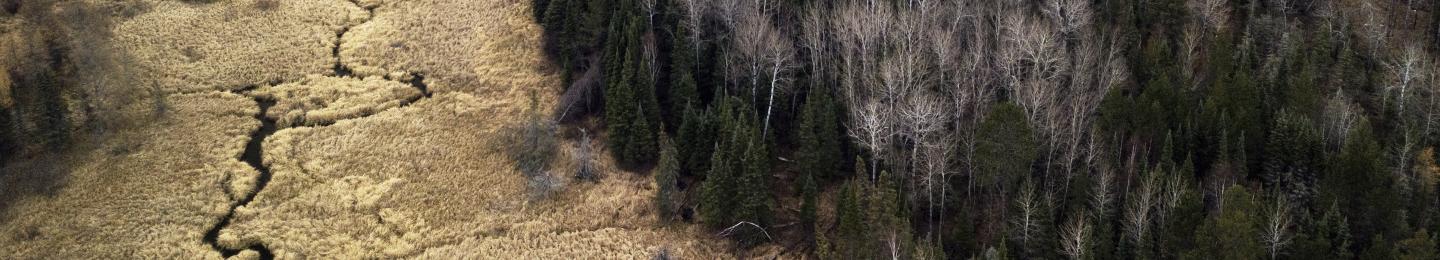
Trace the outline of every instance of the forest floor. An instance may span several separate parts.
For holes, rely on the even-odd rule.
[[[107,138],[83,143],[67,152],[20,160],[0,172],[0,258],[120,258],[165,259],[262,258],[627,259],[650,258],[662,250],[682,258],[712,258],[729,253],[730,244],[695,224],[664,224],[654,215],[652,176],[613,170],[608,156],[599,164],[605,178],[596,183],[570,181],[561,192],[543,200],[526,200],[525,179],[500,151],[500,129],[521,120],[534,93],[541,108],[553,107],[561,85],[558,72],[547,67],[540,49],[540,28],[530,18],[530,0],[237,0],[208,3],[144,0],[127,2],[127,11],[111,28],[114,46],[126,55],[137,79],[164,89],[166,110],[147,125],[118,130]],[[156,104],[131,104],[122,109],[139,114],[152,110]],[[567,162],[576,141],[567,139],[559,162]],[[567,172],[575,166],[557,162],[556,172]],[[112,5],[113,1],[87,0]]]

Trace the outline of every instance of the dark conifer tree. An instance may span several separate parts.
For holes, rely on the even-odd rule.
[[[806,99],[803,109],[798,130],[799,146],[798,155],[801,171],[819,177],[831,178],[840,176],[842,160],[841,148],[842,142],[845,138],[840,131],[837,112],[838,108],[836,103],[827,91],[820,89],[811,89]]]
[[[656,183],[656,201],[659,217],[661,221],[667,221],[677,214],[678,202],[675,198],[679,193],[677,183],[680,167],[678,159],[678,153],[672,142],[669,138],[662,138],[661,143],[661,151],[659,163],[655,171],[654,176]]]
[[[1341,155],[1328,161],[1334,164],[1322,179],[1322,201],[1335,201],[1351,226],[1351,238],[1386,237],[1392,235],[1398,236],[1403,221],[1400,217],[1398,198],[1389,172],[1384,170],[1381,161],[1382,151],[1367,122],[1361,122],[1349,136]],[[1360,239],[1352,248],[1358,253],[1372,246],[1370,239]]]
[[[801,233],[804,238],[804,243],[813,246],[817,223],[817,199],[819,187],[812,173],[802,172],[799,181],[799,188],[801,195],[801,201],[799,221]]]
[[[711,156],[716,146],[717,136],[717,127],[714,123],[714,113],[693,107],[686,110],[677,134],[678,138],[677,147],[680,155],[682,167],[682,173],[688,175],[699,175],[710,169]]]
[[[857,159],[857,172],[856,177],[842,186],[838,194],[836,209],[836,234],[832,243],[835,253],[839,256],[858,259],[868,259],[873,252],[869,250],[868,243],[872,240],[868,233],[870,229],[866,223],[867,211],[862,204],[860,176],[869,176],[862,171],[867,170],[863,160]]]
[[[1322,163],[1321,144],[1318,135],[1309,121],[1301,116],[1287,111],[1281,111],[1270,129],[1269,138],[1265,147],[1265,161],[1261,170],[1261,178],[1267,190],[1285,195],[1289,201],[1308,206],[1308,201],[1314,194],[1319,176],[1318,168]]]
[[[740,183],[738,173],[744,169],[738,165],[740,149],[736,142],[741,137],[735,130],[738,123],[735,119],[736,112],[730,99],[719,103],[715,112],[716,124],[716,140],[702,187],[701,213],[704,223],[713,228],[721,228],[734,223],[735,211],[739,204],[734,195]]]
[[[684,118],[690,108],[701,108],[706,106],[700,100],[699,90],[693,74],[696,54],[692,45],[688,40],[689,28],[681,23],[675,23],[673,35],[672,51],[670,57],[670,80],[669,99],[665,105],[667,114],[666,121],[668,127],[682,127]]]
[[[1031,173],[1031,166],[1037,155],[1037,145],[1034,139],[1033,133],[1021,109],[1012,103],[1007,102],[998,105],[991,110],[979,127],[980,140],[976,147],[976,158],[980,184],[1006,192],[1015,187],[1016,182],[1023,179]]]
[[[607,38],[607,48],[610,50],[606,59],[605,117],[610,136],[609,145],[613,154],[622,167],[637,167],[653,161],[657,155],[656,131],[660,122],[652,81],[649,80],[648,65],[643,62],[640,38],[645,24],[636,13],[617,11]],[[620,1],[627,4],[621,7],[633,7],[633,1]]]
[[[1353,255],[1350,250],[1351,246],[1350,228],[1337,203],[1327,203],[1328,205],[1316,221],[1301,230],[1295,239],[1295,254],[1293,259],[1322,259],[1326,258],[1341,259],[1351,259]]]

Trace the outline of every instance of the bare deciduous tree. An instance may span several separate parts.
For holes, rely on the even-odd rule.
[[[777,93],[786,91],[791,80],[792,70],[797,66],[795,49],[795,45],[787,35],[774,26],[769,9],[773,7],[763,1],[750,3],[741,3],[733,7],[738,14],[728,15],[733,19],[730,24],[733,36],[730,53],[738,63],[731,64],[742,66],[735,69],[746,73],[743,79],[734,79],[738,81],[747,81],[752,99],[760,96],[758,90],[764,86],[768,91],[763,119],[762,134],[767,135],[773,111],[774,102]],[[761,80],[769,81],[762,85]]]
[[[1104,219],[1108,213],[1111,205],[1114,200],[1114,194],[1112,190],[1112,185],[1114,180],[1114,176],[1113,172],[1107,169],[1101,169],[1096,171],[1094,178],[1094,183],[1091,187],[1093,189],[1090,194],[1089,203],[1092,209],[1092,213],[1099,219]]]
[[[1390,83],[1385,86],[1386,90],[1390,94],[1385,96],[1387,102],[1393,96],[1397,111],[1408,111],[1405,105],[1409,92],[1418,87],[1418,83],[1425,81],[1428,71],[1425,53],[1418,44],[1409,44],[1397,56],[1394,61],[1386,64],[1389,71]]]
[[[1062,35],[1069,38],[1078,38],[1077,34],[1083,30],[1087,29],[1092,21],[1093,12],[1090,7],[1090,1],[1082,0],[1049,0],[1044,3],[1042,10],[1047,17],[1054,23]]]
[[[1351,102],[1350,100],[1341,89],[1337,90],[1326,103],[1324,110],[1323,137],[1327,146],[1327,151],[1331,153],[1338,153],[1342,146],[1345,144],[1346,138],[1353,128],[1358,124],[1361,117],[1358,106]]]
[[[890,148],[897,129],[894,125],[896,108],[893,99],[886,99],[898,95],[893,89],[887,89],[881,84],[876,72],[882,67],[880,51],[884,46],[887,32],[893,18],[890,8],[887,4],[870,1],[853,1],[840,6],[831,30],[835,35],[840,68],[839,79],[845,104],[851,108],[851,122],[848,133],[865,148],[870,151],[874,159],[886,158],[892,152]],[[873,180],[880,163],[871,163],[871,179]]]
[[[1273,196],[1274,203],[1266,209],[1264,225],[1262,229],[1261,240],[1265,245],[1267,252],[1271,259],[1276,259],[1280,251],[1285,247],[1289,245],[1293,238],[1291,228],[1292,223],[1289,204],[1285,196],[1278,196]]]
[[[1187,0],[1186,6],[1194,18],[1194,22],[1198,23],[1213,32],[1219,31],[1225,29],[1229,20],[1229,3],[1225,0]]]
[[[1070,259],[1085,259],[1090,243],[1090,236],[1091,229],[1085,214],[1074,214],[1074,217],[1061,228],[1060,244],[1061,244],[1060,252]]]
[[[1386,87],[1385,101],[1389,102],[1393,101],[1399,122],[1399,141],[1391,148],[1390,155],[1393,161],[1392,170],[1402,183],[1410,181],[1407,174],[1414,154],[1419,148],[1426,136],[1430,135],[1436,113],[1440,115],[1440,109],[1434,103],[1431,76],[1434,69],[1429,55],[1417,44],[1411,43],[1399,52],[1394,61],[1388,64],[1390,82]]]
[[[1157,181],[1155,172],[1141,178],[1138,188],[1130,193],[1126,207],[1123,224],[1126,237],[1128,239],[1136,245],[1140,245],[1145,242],[1148,229],[1152,223],[1153,209],[1157,199]]]
[[[1035,236],[1039,235],[1044,226],[1039,216],[1044,208],[1042,199],[1036,192],[1033,184],[1027,182],[1021,189],[1015,199],[1016,215],[1012,218],[1013,232],[1014,239],[1020,242],[1022,247],[1029,247],[1031,241],[1035,239]]]

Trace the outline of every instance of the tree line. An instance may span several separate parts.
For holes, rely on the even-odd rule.
[[[604,123],[606,148],[624,170],[655,173],[661,218],[697,221],[736,240],[742,248],[771,242],[824,258],[1321,259],[1434,259],[1439,199],[1434,147],[1440,143],[1440,70],[1434,57],[1440,47],[1440,4],[1409,1],[1226,0],[1046,0],[1030,1],[848,0],[844,1],[638,0],[534,0],[535,19],[545,28],[545,50],[567,81],[558,117],[566,121],[593,115]]]

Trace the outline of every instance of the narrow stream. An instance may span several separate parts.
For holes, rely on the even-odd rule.
[[[230,224],[236,209],[251,202],[261,190],[265,188],[272,176],[270,169],[264,164],[263,157],[264,141],[278,130],[276,121],[265,116],[267,112],[277,101],[256,98],[260,111],[255,117],[262,122],[262,126],[251,135],[251,139],[247,144],[241,159],[260,173],[254,190],[239,201],[232,205],[224,218],[207,232],[204,237],[204,241],[227,258],[238,254],[244,250],[231,249],[219,245],[218,238],[220,231]],[[340,58],[340,45],[338,41],[343,41],[345,34],[352,28],[346,27],[337,32],[337,45],[331,50],[335,60],[335,64],[332,69],[336,77],[353,77],[353,71],[344,65]],[[432,95],[424,81],[424,75],[414,74],[413,78],[405,82],[420,90],[423,95],[405,103],[410,104]],[[274,255],[265,245],[258,243],[247,245],[246,249],[258,252],[261,259],[273,259]],[[374,7],[367,7],[362,7],[370,16],[374,16]],[[350,1],[359,6],[359,2]]]
[[[260,110],[256,118],[262,122],[261,127],[251,134],[251,138],[246,147],[240,159],[257,170],[259,174],[255,189],[239,201],[231,206],[225,217],[207,232],[204,237],[204,241],[209,244],[227,258],[236,255],[242,251],[223,247],[217,242],[220,231],[225,227],[229,225],[237,208],[246,205],[253,200],[258,193],[265,188],[272,176],[270,169],[263,162],[263,144],[266,138],[277,131],[276,121],[265,116],[268,109],[276,103],[272,100],[257,99]],[[256,243],[247,247],[247,249],[257,251],[260,255],[260,259],[273,259],[273,253],[262,244]],[[221,185],[228,185],[227,182]]]

